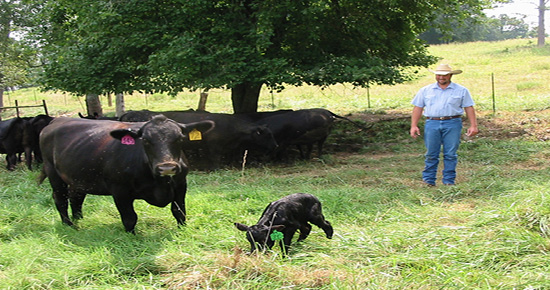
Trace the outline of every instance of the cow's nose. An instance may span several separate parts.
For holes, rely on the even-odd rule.
[[[160,164],[156,167],[157,173],[158,175],[163,176],[171,176],[175,175],[181,171],[177,163],[169,162],[171,163],[164,163]]]

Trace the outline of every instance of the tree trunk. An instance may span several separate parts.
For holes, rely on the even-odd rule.
[[[206,91],[200,93],[200,97],[199,104],[197,110],[200,111],[206,111],[206,105],[208,94],[208,92]]]
[[[4,101],[3,97],[4,93],[4,88],[2,87],[0,87],[0,108],[4,107]],[[3,109],[0,109],[0,113],[2,113]],[[0,117],[0,122],[2,119],[0,115]]]
[[[231,89],[231,95],[234,113],[250,113],[257,112],[259,96],[261,91],[262,83],[257,83],[245,82],[237,85]]]
[[[124,95],[121,93],[117,94],[116,94],[115,100],[116,104],[116,117],[118,117],[122,116],[125,112],[125,108]]]
[[[98,94],[87,94],[86,97],[86,102],[87,112],[88,116],[99,116],[97,117],[103,116],[102,108],[100,100]]]
[[[545,34],[544,19],[546,7],[545,4],[545,0],[539,0],[539,4],[538,11],[539,9],[538,28],[538,47],[543,47],[545,44]]]

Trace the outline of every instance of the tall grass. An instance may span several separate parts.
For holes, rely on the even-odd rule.
[[[188,176],[189,188],[187,197],[188,223],[178,228],[168,208],[158,208],[141,201],[135,202],[138,219],[136,236],[125,233],[112,198],[107,196],[87,196],[83,209],[84,218],[73,228],[62,225],[52,200],[49,184],[36,184],[38,172],[30,172],[21,165],[13,172],[0,169],[0,289],[549,289],[550,283],[548,256],[550,249],[550,201],[547,193],[550,150],[546,143],[535,138],[494,138],[511,126],[518,126],[530,132],[544,123],[530,120],[548,118],[548,110],[519,119],[526,109],[546,108],[549,95],[538,86],[520,92],[533,94],[519,100],[518,84],[548,77],[542,64],[531,63],[530,79],[518,74],[509,78],[511,95],[500,94],[499,109],[514,111],[510,120],[507,114],[483,118],[482,136],[464,141],[460,150],[457,186],[426,188],[420,180],[424,149],[422,141],[407,137],[407,119],[375,123],[367,136],[351,134],[344,123],[340,123],[328,142],[328,155],[308,161],[205,172],[192,171]],[[248,245],[244,235],[233,226],[234,221],[254,225],[268,203],[293,192],[309,192],[321,198],[325,217],[334,225],[335,236],[329,241],[316,226],[306,241],[293,244],[288,257],[282,257],[278,248],[265,254],[247,255]],[[513,54],[524,58],[544,56],[545,49],[527,48],[527,39],[502,42],[436,46],[431,48],[435,55],[445,56],[453,66],[466,71],[453,79],[470,87],[481,109],[486,108],[482,97],[486,88],[475,84],[493,71],[498,75],[524,69],[493,56]],[[361,96],[352,94],[352,88],[342,86],[321,91],[315,88],[293,88],[274,96],[275,108],[322,106],[338,112],[370,112]],[[421,85],[434,80],[427,74],[414,82],[390,88],[374,86],[370,91],[373,102],[380,111],[409,110],[411,97]],[[169,109],[195,107],[197,96],[191,93],[176,97],[136,95],[127,99],[129,108]],[[75,97],[48,94],[51,112],[72,115],[81,110]],[[230,111],[227,97],[212,91],[208,105],[212,111]],[[341,152],[346,141],[358,145],[355,152]],[[271,100],[262,99],[261,108],[271,108]],[[492,128],[483,127],[487,120],[501,126]],[[24,92],[18,92],[18,99],[25,100]],[[37,92],[37,100],[47,96]],[[504,58],[511,62],[520,62],[514,58]],[[496,88],[509,85],[503,81]]]

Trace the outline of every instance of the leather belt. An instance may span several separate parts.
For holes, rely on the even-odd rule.
[[[452,119],[459,118],[462,116],[460,115],[454,115],[456,116],[452,116],[436,117],[426,117],[426,119],[431,120],[448,120]]]

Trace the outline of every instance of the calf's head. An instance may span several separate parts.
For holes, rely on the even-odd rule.
[[[246,236],[251,246],[250,252],[252,253],[257,249],[261,251],[265,249],[271,249],[273,246],[275,241],[272,240],[270,236],[274,230],[281,231],[286,227],[283,225],[274,225],[270,227],[265,225],[259,225],[247,226],[243,224],[239,223],[235,223],[235,226],[240,230],[246,232]]]
[[[188,168],[183,150],[185,140],[188,133],[194,129],[205,132],[211,129],[215,124],[211,121],[203,121],[194,123],[184,124],[178,123],[161,115],[153,117],[150,121],[145,123],[136,131],[129,129],[118,129],[110,132],[112,137],[119,140],[123,144],[130,146],[138,146],[137,142],[138,138],[142,145],[150,167],[152,172],[156,176],[170,176],[182,173],[187,173]]]

